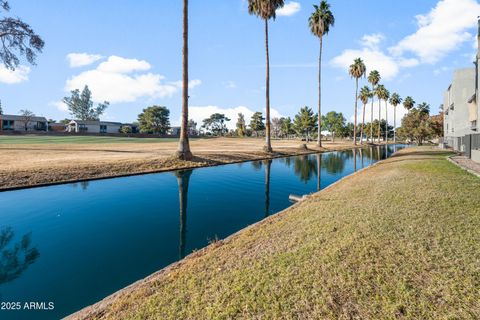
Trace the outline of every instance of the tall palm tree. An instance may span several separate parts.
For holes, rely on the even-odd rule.
[[[358,81],[361,77],[365,76],[366,71],[366,67],[364,63],[361,58],[356,58],[351,66],[350,64],[349,73],[353,79],[354,77],[356,81],[355,103],[354,118],[354,123],[353,142],[355,146],[357,143],[356,139],[357,129],[357,119],[358,97]]]
[[[388,132],[389,134],[388,125],[388,100],[390,96],[390,93],[386,88],[383,95],[383,98],[385,102],[386,117],[385,132],[385,141],[388,145]]]
[[[364,86],[360,91],[359,99],[362,101],[363,105],[363,114],[361,132],[360,139],[361,144],[363,144],[363,138],[365,122],[365,114],[366,104],[367,104],[369,99],[371,96],[371,92],[368,86]]]
[[[376,87],[380,81],[381,79],[380,73],[376,70],[372,70],[374,71],[371,71],[368,77],[368,82],[372,85],[372,89],[371,94],[372,92],[371,111],[371,119],[370,134],[371,142],[373,142],[373,119],[374,119],[373,115],[374,99],[376,92]]]
[[[318,81],[318,136],[317,143],[320,148],[322,146],[321,141],[321,74],[322,58],[323,40],[323,36],[329,33],[330,27],[334,26],[335,20],[333,14],[330,9],[330,5],[324,0],[320,1],[320,6],[314,5],[314,11],[309,19],[309,26],[311,31],[313,35],[317,36],[320,40],[319,64]]]
[[[266,128],[266,143],[264,149],[267,152],[272,152],[271,141],[270,111],[270,73],[269,52],[268,29],[268,20],[276,18],[276,10],[284,6],[284,0],[248,0],[248,10],[249,14],[255,15],[259,17],[264,20],[265,26],[265,37],[266,59]]]
[[[398,93],[393,93],[389,101],[390,103],[394,108],[394,145],[396,142],[396,108],[402,101],[402,99]]]
[[[379,102],[379,114],[378,121],[379,121],[378,125],[378,129],[377,133],[378,137],[378,143],[380,143],[381,135],[381,102],[384,98],[386,93],[386,88],[382,85],[378,84],[376,88],[376,94],[378,98]]]
[[[188,78],[189,80],[188,73],[188,0],[183,0],[183,48],[182,55],[183,59],[182,66],[183,70],[182,81],[182,113],[181,128],[179,144],[177,152],[176,157],[183,160],[191,160],[193,156],[190,150],[188,131]]]
[[[414,101],[412,97],[408,96],[407,96],[404,101],[403,104],[404,108],[408,110],[408,111],[412,109],[415,105],[416,102]]]

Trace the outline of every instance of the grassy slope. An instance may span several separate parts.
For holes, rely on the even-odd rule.
[[[204,252],[190,257],[177,266],[156,275],[140,285],[117,296],[100,315],[104,318],[160,319],[275,318],[385,319],[390,318],[425,319],[480,318],[480,180],[445,160],[445,154],[429,149],[416,149],[412,148],[384,163],[351,177],[301,204],[244,231],[226,241],[211,246]],[[94,318],[100,314],[90,314]]]

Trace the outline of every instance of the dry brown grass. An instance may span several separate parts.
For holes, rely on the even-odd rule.
[[[221,164],[243,161],[329,150],[337,150],[351,148],[351,142],[340,141],[335,143],[325,142],[324,148],[320,149],[313,142],[308,144],[308,151],[298,149],[304,142],[296,140],[273,140],[274,155],[262,152],[263,139],[251,139],[219,138],[193,140],[191,146],[196,158],[191,162],[178,161],[171,158],[177,147],[177,141],[130,143],[41,143],[29,144],[24,142],[15,144],[7,143],[0,144],[0,190],[11,188],[108,177],[154,172]]]
[[[74,315],[73,319],[320,319],[480,319],[480,313],[480,191],[480,180],[445,160],[447,153],[427,148],[409,148],[401,151],[399,155],[349,177],[299,204],[204,249],[99,303]]]

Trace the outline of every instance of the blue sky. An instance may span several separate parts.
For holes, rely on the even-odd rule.
[[[29,109],[40,115],[59,120],[70,116],[60,101],[70,90],[88,84],[96,100],[112,102],[103,120],[130,122],[135,120],[143,108],[154,104],[167,106],[171,111],[171,124],[178,124],[181,102],[180,82],[181,76],[181,1],[162,0],[116,1],[52,1],[10,0],[11,14],[27,21],[46,42],[44,52],[38,56],[38,65],[21,67],[13,74],[0,68],[0,96],[5,113],[17,113],[21,109]],[[450,81],[453,68],[472,67],[476,41],[476,18],[480,13],[480,4],[474,0],[424,0],[420,1],[366,0],[330,0],[336,23],[324,41],[323,72],[323,113],[333,110],[343,112],[349,120],[353,113],[354,81],[347,75],[347,67],[357,56],[365,59],[368,70],[378,68],[384,77],[383,83],[392,92],[396,91],[403,97],[410,94],[417,102],[427,101],[436,112],[442,100],[442,93]],[[190,0],[190,40],[191,116],[198,121],[215,112],[223,112],[235,119],[238,112],[244,112],[248,118],[252,112],[264,110],[264,39],[262,21],[248,14],[245,0]],[[286,1],[287,7],[270,25],[271,73],[271,103],[274,116],[293,116],[304,104],[316,108],[318,40],[309,33],[307,20],[312,11],[313,0]]]

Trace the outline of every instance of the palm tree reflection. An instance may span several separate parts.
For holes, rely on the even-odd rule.
[[[323,154],[319,153],[316,158],[317,158],[317,191],[320,191],[321,189],[321,171],[322,155]]]
[[[179,250],[179,255],[180,259],[185,258],[186,236],[187,210],[188,194],[188,190],[190,177],[192,173],[192,170],[186,170],[184,171],[179,171],[175,172],[177,179],[179,194],[180,227]]]
[[[295,157],[294,164],[294,169],[295,173],[299,176],[300,180],[306,183],[307,183],[312,179],[314,175],[317,175],[317,167],[316,162],[311,156],[303,155],[304,156],[299,156]]]
[[[39,252],[36,247],[32,247],[31,242],[31,233],[25,234],[18,243],[13,244],[12,241],[14,239],[15,233],[11,227],[5,227],[0,232],[0,285],[16,279],[32,264],[36,261],[39,256]]]
[[[265,217],[269,217],[270,207],[270,172],[271,168],[272,160],[266,160],[264,161],[265,171]]]
[[[325,154],[324,161],[321,163],[323,164],[327,172],[331,174],[340,174],[344,172],[345,166],[344,156],[342,156],[342,154],[346,156],[348,154],[346,153],[333,152],[326,155]]]

